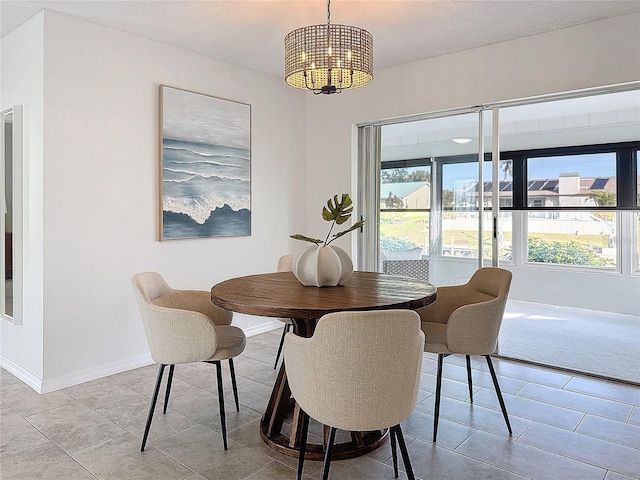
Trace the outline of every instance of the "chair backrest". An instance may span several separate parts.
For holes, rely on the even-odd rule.
[[[136,293],[140,293],[145,302],[151,303],[155,300],[165,295],[170,295],[173,289],[169,286],[160,274],[155,272],[145,272],[137,274],[132,277],[132,282],[134,285]]]
[[[198,312],[177,308],[171,306],[179,303],[178,298],[180,292],[173,289],[166,283],[160,274],[153,272],[145,272],[134,275],[132,279],[135,294],[152,357],[155,362],[166,364],[187,363],[207,360],[213,356],[217,348],[217,336],[214,323],[207,315]]]
[[[324,424],[345,430],[366,431],[394,426],[408,417],[416,405],[424,344],[424,335],[420,328],[420,316],[411,310],[385,310],[361,312],[340,312],[328,314],[319,320],[313,338],[302,338],[290,333],[285,338],[285,361],[288,381],[294,397],[302,409],[313,418]]]
[[[458,353],[484,355],[493,353],[495,351],[512,278],[512,272],[504,269],[493,267],[485,267],[476,271],[467,284],[461,286],[458,295],[462,304],[452,313],[447,322],[447,345],[450,350]]]
[[[504,299],[505,304],[509,292],[512,275],[510,271],[501,268],[493,267],[484,267],[477,270],[466,285],[469,290],[481,301],[490,300],[494,298]]]
[[[295,254],[288,254],[280,257],[278,261],[277,270],[279,272],[292,271],[292,263],[295,256]]]

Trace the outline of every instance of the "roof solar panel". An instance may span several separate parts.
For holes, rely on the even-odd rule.
[[[601,190],[605,188],[609,180],[608,178],[596,178],[591,187],[592,190]]]

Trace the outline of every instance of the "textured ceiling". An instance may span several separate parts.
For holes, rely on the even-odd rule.
[[[48,9],[248,68],[277,75],[283,72],[283,39],[288,32],[301,26],[326,23],[326,2],[322,0],[283,1],[221,0],[179,1],[75,0],[71,1],[49,0],[1,0],[0,5],[0,33],[3,37],[43,9]],[[640,0],[629,1],[617,0],[594,1],[568,0],[437,1],[431,0],[334,0],[331,5],[331,23],[353,25],[369,30],[374,36],[374,68],[382,68],[578,25],[633,12],[640,11]]]

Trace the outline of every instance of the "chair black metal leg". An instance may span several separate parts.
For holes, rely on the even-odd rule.
[[[466,362],[467,370],[468,384],[470,399],[470,403],[473,403],[473,395],[472,378],[471,367],[470,356],[466,354]]]
[[[490,355],[485,355],[489,368],[492,378],[501,409],[510,435],[512,435],[512,431],[508,417],[508,415],[504,401],[501,392],[498,382],[496,374],[491,360]]]
[[[336,427],[330,427],[329,438],[328,437],[327,447],[324,458],[323,469],[322,480],[328,480],[331,459],[334,446],[335,437],[336,433]]]
[[[172,365],[170,365],[168,377],[164,403],[163,410],[163,414],[166,414],[172,382],[173,375],[175,366],[173,363]]]
[[[220,361],[216,361],[212,362],[216,365],[217,373],[217,380],[219,403],[220,417],[221,425],[223,440],[224,450],[228,449],[227,443],[226,426],[225,410],[224,403],[224,398],[222,378],[222,370]]]
[[[396,436],[396,432],[394,427],[389,429],[389,431],[391,448],[392,452],[392,456],[394,471],[394,478],[398,478],[398,468],[397,457]]]
[[[143,452],[145,447],[153,416],[161,382],[165,366],[165,364],[160,364],[159,367],[155,386],[148,414],[142,442],[141,447],[141,452]]]
[[[237,385],[234,366],[232,358],[229,358],[229,364],[232,384],[234,396],[234,398],[236,406],[236,409],[239,413],[239,403]]]
[[[401,428],[400,423],[394,427],[396,433],[396,437],[399,445],[408,480],[415,480],[415,477],[412,468],[406,445]],[[397,479],[397,473],[396,476]]]
[[[281,353],[283,347],[284,341],[286,335],[289,331],[292,324],[286,323],[284,326],[282,335],[277,353],[276,358],[274,365],[274,369],[276,369]]]
[[[297,480],[302,480],[305,456],[306,452],[306,448],[308,432],[309,420],[309,416],[302,411],[300,413],[303,417],[303,421],[300,447],[298,463]]]
[[[433,442],[436,442],[439,414],[440,404],[441,388],[442,378],[443,358],[444,358],[443,354],[438,354],[437,380],[436,383],[436,393],[435,406],[434,417],[433,438]]]

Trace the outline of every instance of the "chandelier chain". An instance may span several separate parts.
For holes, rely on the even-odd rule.
[[[330,0],[328,0],[327,3],[327,25],[330,25]]]

